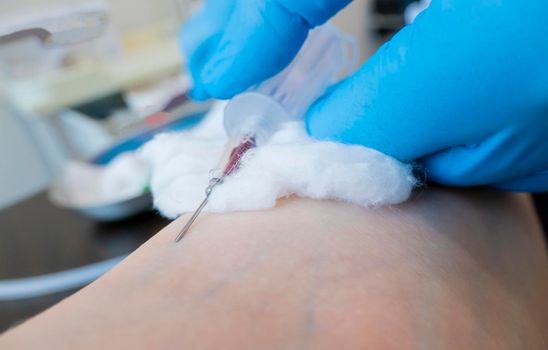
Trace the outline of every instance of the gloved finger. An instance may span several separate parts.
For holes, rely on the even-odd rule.
[[[507,75],[506,68],[500,65],[496,56],[483,47],[493,38],[488,37],[466,42],[461,38],[478,38],[474,28],[468,28],[443,11],[441,2],[432,2],[432,7],[419,16],[415,22],[403,29],[384,45],[352,76],[338,85],[313,105],[307,114],[307,130],[314,137],[370,147],[404,161],[416,159],[442,150],[461,145],[474,144],[484,140],[508,120],[509,113],[505,103],[493,104],[489,112],[500,117],[484,122],[484,100],[499,101],[501,96],[508,95],[495,77]],[[448,35],[448,28],[459,25],[459,35]]]
[[[531,174],[536,174],[548,168],[548,149],[541,145],[523,140],[523,132],[518,126],[497,132],[480,143],[454,147],[447,149],[425,157],[419,160],[428,171],[427,175],[430,180],[447,185],[466,186],[494,184],[506,182],[526,177]],[[539,159],[546,159],[546,162],[539,162]]]
[[[203,88],[199,79],[204,66],[209,60],[215,51],[217,47],[225,27],[233,10],[235,2],[232,0],[208,0],[200,10],[193,16],[185,22],[180,31],[178,39],[187,68],[193,80],[194,84],[191,94],[192,98],[198,100],[203,100],[209,97]]]
[[[206,0],[201,9],[184,23],[179,33],[179,43],[185,57],[188,58],[192,57],[198,48],[205,41],[217,34],[222,33],[233,11],[236,2],[232,0]]]
[[[496,184],[495,187],[506,191],[519,192],[548,192],[548,171],[544,171],[536,175],[524,178],[503,183]]]
[[[220,43],[215,54],[207,64],[202,73],[200,79],[201,83],[210,95],[217,98],[229,98],[253,85],[274,75],[287,66],[299,50],[306,38],[309,30],[309,25],[303,18],[290,12],[275,1],[259,0],[243,0],[237,2],[233,13],[227,25]]]
[[[192,56],[187,59],[187,64],[188,70],[191,75],[193,82],[192,90],[190,93],[191,99],[198,101],[203,101],[209,99],[210,97],[201,83],[200,76],[204,66],[213,53],[215,51],[222,34],[218,33],[202,41],[200,45],[195,50]]]

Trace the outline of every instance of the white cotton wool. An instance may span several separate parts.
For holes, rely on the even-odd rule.
[[[332,199],[344,201],[361,206],[374,206],[400,203],[407,199],[416,184],[411,167],[374,150],[359,146],[350,146],[332,142],[322,142],[311,139],[306,133],[303,123],[292,122],[276,133],[265,145],[251,150],[245,156],[240,169],[214,190],[205,211],[220,212],[267,209],[274,206],[278,198],[293,195],[316,199]],[[166,216],[172,218],[195,209],[205,196],[204,191],[209,182],[210,170],[218,166],[217,162],[222,156],[227,139],[225,133],[219,133],[222,117],[223,106],[217,106],[202,125],[192,131],[159,135],[140,151],[149,162],[152,170],[151,187],[156,208]]]
[[[149,179],[149,165],[139,155],[131,152],[127,152],[119,155],[107,165],[101,166],[80,161],[72,161],[68,163],[61,177],[52,185],[50,193],[54,201],[60,205],[80,208],[107,205],[134,198],[144,193],[147,187]]]

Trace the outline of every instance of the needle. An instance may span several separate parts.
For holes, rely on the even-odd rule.
[[[229,160],[220,177],[215,177],[211,179],[208,186],[205,191],[206,197],[200,205],[195,211],[191,217],[175,239],[175,243],[179,242],[187,233],[192,225],[196,220],[207,204],[213,190],[217,185],[222,184],[225,178],[230,175],[239,168],[242,158],[246,153],[248,151],[256,146],[255,139],[254,137],[245,137],[241,143],[231,151]]]
[[[214,188],[224,180],[224,176],[219,178],[213,178],[210,182],[209,186],[205,190],[206,197],[200,205],[195,211],[178,235],[175,240],[176,243],[182,240],[182,239],[187,233],[192,225],[196,220],[203,210],[207,204]]]

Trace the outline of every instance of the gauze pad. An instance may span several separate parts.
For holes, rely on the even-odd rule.
[[[331,142],[321,142],[308,137],[303,122],[290,122],[278,131],[266,144],[251,150],[245,155],[240,168],[213,191],[205,211],[216,212],[259,210],[273,207],[278,198],[293,195],[316,199],[335,199],[361,206],[374,206],[401,203],[409,197],[416,183],[411,166],[400,162],[377,151],[360,146],[352,146]],[[228,141],[222,126],[223,104],[218,104],[199,127],[191,131],[158,135],[141,150],[141,155],[151,164],[151,185],[155,206],[163,215],[173,218],[183,213],[194,211],[205,195],[204,191],[210,179],[210,170],[216,168]]]

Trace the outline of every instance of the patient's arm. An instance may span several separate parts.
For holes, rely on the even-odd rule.
[[[107,275],[80,292],[0,338],[0,348],[185,349],[389,349],[393,348],[452,349],[548,349],[548,263],[542,238],[527,197],[486,191],[456,191],[429,189],[405,205],[390,208],[366,209],[335,202],[292,199],[283,201],[274,209],[262,212],[204,215],[180,244],[174,244],[173,239],[187,217],[177,221],[162,231]]]

